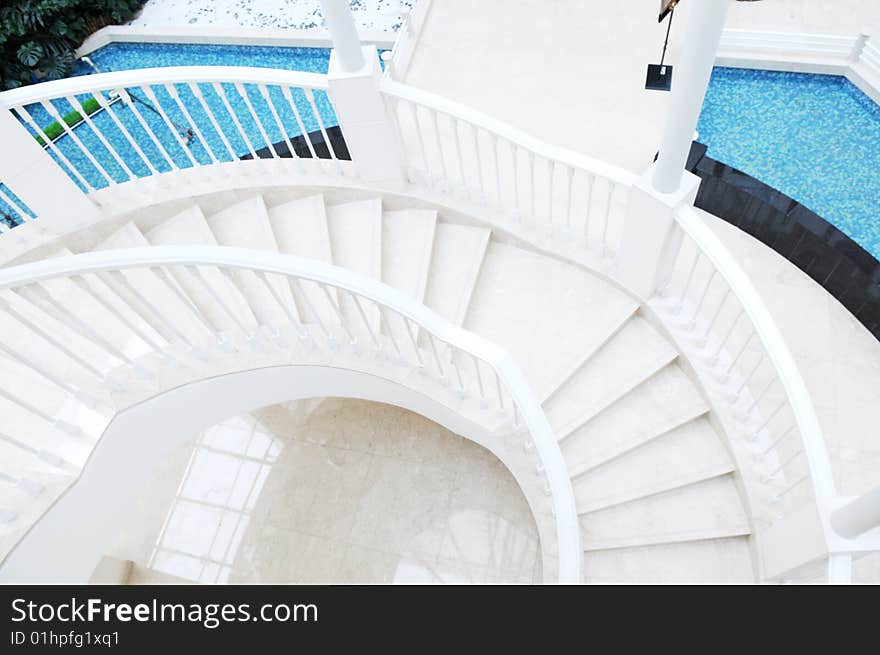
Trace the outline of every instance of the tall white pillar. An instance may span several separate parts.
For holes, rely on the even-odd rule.
[[[673,194],[679,190],[683,174],[719,45],[726,16],[731,0],[688,0],[690,14],[686,29],[682,51],[676,64],[667,119],[652,183],[655,189],[662,193]]]
[[[711,73],[730,0],[685,0],[689,17],[685,30],[683,50],[676,63],[669,108],[658,161],[644,172],[630,193],[615,273],[617,280],[641,298],[648,299],[667,278],[681,241],[681,231],[674,218],[683,206],[693,204],[700,184],[700,178],[684,170]]]
[[[343,72],[351,72],[361,70],[365,63],[357,30],[350,8],[348,0],[320,0],[325,24],[331,35],[335,51],[338,57],[340,67]]]

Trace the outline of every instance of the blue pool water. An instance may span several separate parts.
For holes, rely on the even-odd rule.
[[[880,259],[880,107],[843,77],[822,75],[721,68],[716,68],[713,73],[698,126],[700,141],[707,145],[709,156],[745,172],[795,199],[835,225],[876,257]]]

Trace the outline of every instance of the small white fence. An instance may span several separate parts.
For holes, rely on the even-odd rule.
[[[390,79],[403,80],[407,72],[432,5],[432,0],[415,0],[413,7],[405,14],[403,22],[398,32],[394,45],[387,58],[385,72]]]

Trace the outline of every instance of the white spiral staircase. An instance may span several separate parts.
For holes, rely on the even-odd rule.
[[[344,202],[314,195],[269,206],[256,194],[217,212],[204,212],[195,202],[182,211],[153,210],[117,223],[100,239],[94,230],[39,249],[22,258],[37,260],[93,251],[170,246],[222,246],[285,254],[330,263],[395,287],[449,321],[508,349],[538,396],[561,446],[576,499],[584,554],[584,582],[743,582],[757,579],[749,541],[751,526],[740,496],[734,459],[708,419],[709,403],[679,361],[679,352],[646,317],[633,297],[584,269],[495,236],[487,227],[446,221],[437,211],[422,209],[384,210],[380,197]],[[3,332],[22,347],[2,353],[4,433],[0,445],[7,545],[77,476],[113,412],[181,381],[192,355],[184,355],[183,343],[205,344],[201,358],[225,357],[245,342],[243,353],[271,359],[279,335],[291,331],[289,316],[329,315],[334,298],[271,280],[268,286],[248,271],[227,274],[217,267],[201,266],[197,277],[168,267],[57,279],[0,294],[5,307]],[[395,329],[366,308],[367,319],[382,334]],[[360,311],[350,297],[336,297],[342,314]],[[222,334],[229,348],[213,347],[213,333]],[[316,330],[315,321],[306,319],[303,326]]]
[[[355,32],[332,29],[336,45],[327,75],[243,67],[182,67],[112,72],[42,83],[0,93],[0,137],[11,156],[0,160],[0,285],[0,580],[87,580],[112,539],[115,523],[177,432],[195,432],[230,415],[295,398],[345,395],[401,405],[489,448],[513,474],[530,506],[540,535],[545,581],[640,582],[848,581],[853,557],[880,550],[879,518],[870,493],[854,500],[838,496],[824,435],[805,384],[772,316],[740,265],[690,205],[699,180],[682,172],[699,110],[700,89],[680,88],[671,98],[691,121],[671,121],[657,165],[640,176],[554,145],[466,106],[394,80],[412,55],[418,32],[405,27],[383,73],[374,48],[361,48]],[[687,60],[708,78],[721,22],[687,42],[698,50]],[[60,119],[90,94],[102,108],[75,127]],[[54,141],[46,131],[47,111],[65,134]],[[412,29],[425,20],[425,8],[413,13]],[[343,24],[347,3],[334,1]]]

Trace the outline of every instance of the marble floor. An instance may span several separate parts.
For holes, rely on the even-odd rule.
[[[413,413],[386,405],[353,400],[323,399],[270,407],[217,424],[167,459],[122,535],[113,556],[129,559],[160,574],[205,583],[532,583],[541,581],[541,555],[536,527],[527,503],[511,475],[490,452]]]

